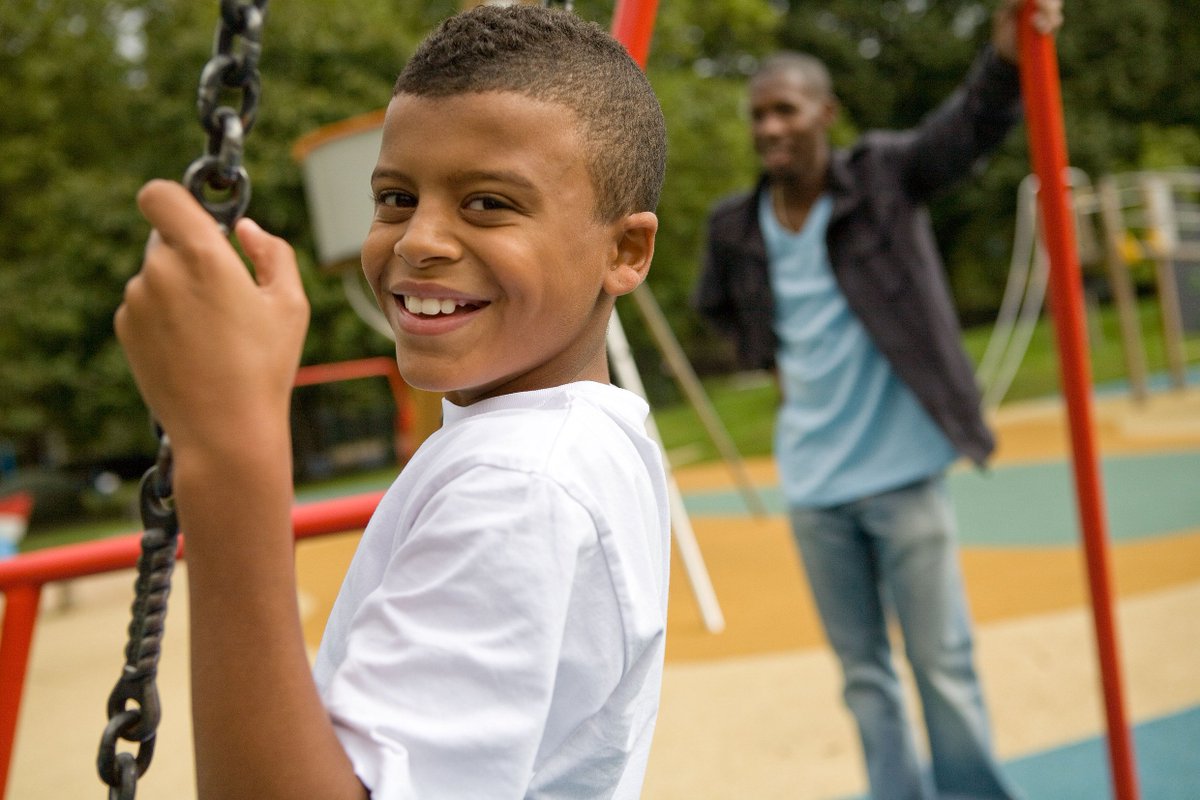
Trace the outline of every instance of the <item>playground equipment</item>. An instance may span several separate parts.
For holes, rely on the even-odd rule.
[[[49,583],[131,569],[143,559],[142,534],[134,534],[45,549],[0,562],[0,593],[5,597],[3,621],[0,631],[0,738],[0,800],[4,800],[25,681],[43,587]],[[297,539],[361,530],[366,524],[382,496],[382,491],[349,497],[326,500],[293,508],[292,516],[293,531]],[[122,797],[116,791],[121,787],[113,787],[109,797]],[[182,556],[182,548],[177,539],[175,553]]]
[[[1187,360],[1185,351],[1183,305],[1185,299],[1194,307],[1200,293],[1200,169],[1179,169],[1163,171],[1143,171],[1107,176],[1099,182],[1097,202],[1106,233],[1108,275],[1118,309],[1133,395],[1137,400],[1144,400],[1148,393],[1144,362],[1140,347],[1141,331],[1136,312],[1131,268],[1140,262],[1152,261],[1163,330],[1163,339],[1170,384],[1177,389],[1186,385]],[[1187,292],[1180,292],[1179,276],[1188,277]]]
[[[1117,312],[1122,352],[1132,398],[1140,404],[1149,396],[1144,338],[1138,313],[1133,271],[1141,263],[1153,263],[1170,383],[1176,389],[1186,385],[1185,331],[1200,329],[1200,170],[1184,169],[1123,173],[1104,176],[1094,185],[1084,171],[1068,167],[1066,181],[1070,189],[1079,260],[1084,270],[1101,267]],[[1037,220],[1038,177],[1030,174],[1019,184],[1012,253],[1006,285],[991,337],[975,373],[984,391],[984,406],[992,410],[1000,405],[1022,361],[1045,300],[1049,265]]]
[[[1051,296],[1059,358],[1072,450],[1072,463],[1090,593],[1108,734],[1107,741],[1113,789],[1118,800],[1135,800],[1139,796],[1131,734],[1126,714],[1114,610],[1108,536],[1091,409],[1091,379],[1082,309],[1083,302],[1073,210],[1066,180],[1067,154],[1060,85],[1054,39],[1036,32],[1031,24],[1032,3],[1022,5],[1019,31],[1021,58],[1020,75],[1032,161],[1039,180],[1039,205],[1050,266]]]

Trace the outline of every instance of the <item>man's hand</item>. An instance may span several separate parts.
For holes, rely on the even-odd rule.
[[[152,227],[141,271],[127,283],[123,302],[115,314],[114,326],[143,397],[177,449],[196,443],[217,446],[235,443],[245,427],[286,412],[310,313],[291,246],[243,218],[234,230],[256,272],[252,277],[213,219],[181,184],[161,180],[148,183],[138,194],[138,206]]]
[[[1061,26],[1063,21],[1062,0],[1001,0],[993,16],[992,45],[999,55],[1014,64],[1019,63],[1018,23],[1021,6],[1025,1],[1033,4],[1032,24],[1035,30],[1044,35],[1053,35]]]

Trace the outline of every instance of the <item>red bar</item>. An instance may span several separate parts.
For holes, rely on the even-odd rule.
[[[395,359],[390,357],[368,358],[299,367],[292,386],[301,387],[378,376],[387,378],[396,410],[394,426],[395,451],[399,461],[405,462],[415,450],[409,438],[414,413],[408,400],[407,385],[400,374]]]
[[[380,376],[390,377],[394,374],[398,375],[398,366],[393,358],[385,357],[375,357],[341,362],[303,366],[298,369],[294,383],[297,387],[369,377]]]
[[[293,507],[292,520],[295,535],[298,540],[310,537],[361,529],[366,525],[385,492],[381,490],[368,493],[325,500]]]
[[[1109,757],[1115,795],[1120,800],[1136,800],[1138,793],[1131,736],[1124,710],[1120,659],[1113,607],[1113,597],[1103,493],[1094,438],[1091,408],[1091,378],[1073,214],[1066,177],[1067,158],[1058,69],[1053,38],[1036,32],[1030,21],[1034,3],[1030,0],[1023,5],[1020,28],[1021,76],[1031,155],[1039,181],[1039,203],[1042,215],[1044,240],[1050,261],[1050,298],[1072,446],[1074,477],[1082,532],[1107,721]]]
[[[614,12],[611,30],[613,37],[623,43],[633,59],[645,70],[655,21],[658,0],[619,0]]]
[[[22,587],[42,585],[49,582],[81,577],[135,567],[141,550],[141,532],[33,551],[0,562],[0,592],[10,592]],[[383,495],[383,490],[369,493],[326,500],[292,507],[292,521],[295,537],[299,539],[363,528]]]
[[[22,586],[11,590],[7,593],[3,625],[0,635],[0,681],[0,799],[5,796],[28,660],[37,615],[41,586]]]
[[[42,585],[49,582],[134,568],[141,553],[141,532],[117,537],[34,551],[0,562],[0,591],[6,595],[3,625],[0,629],[0,799],[4,798],[16,732],[19,711]],[[375,492],[321,501],[292,507],[292,523],[296,539],[356,530],[364,528],[385,492]],[[182,536],[179,555],[183,555]]]

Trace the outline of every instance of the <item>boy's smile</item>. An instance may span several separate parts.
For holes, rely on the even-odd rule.
[[[492,395],[543,388],[576,380],[608,381],[604,336],[613,297],[633,289],[625,263],[629,223],[637,214],[612,222],[601,221],[577,118],[568,107],[510,92],[485,92],[437,97],[400,94],[393,98],[386,113],[380,157],[371,181],[376,213],[362,250],[363,270],[396,336],[398,365],[407,382],[420,388],[442,392],[461,406]]]

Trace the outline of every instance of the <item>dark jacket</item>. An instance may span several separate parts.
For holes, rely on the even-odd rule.
[[[826,180],[833,204],[826,242],[833,271],[847,301],[900,379],[906,383],[957,450],[979,464],[986,462],[995,442],[982,417],[972,364],[961,347],[961,334],[925,204],[936,193],[968,175],[980,159],[998,147],[1021,116],[1018,69],[993,53],[989,46],[978,58],[964,84],[914,130],[868,132],[852,149],[833,151]],[[710,215],[707,252],[693,304],[716,328],[733,337],[740,366],[749,369],[773,368],[777,343],[773,328],[774,311],[764,240],[758,224],[757,201],[764,177],[751,193],[722,200]]]

